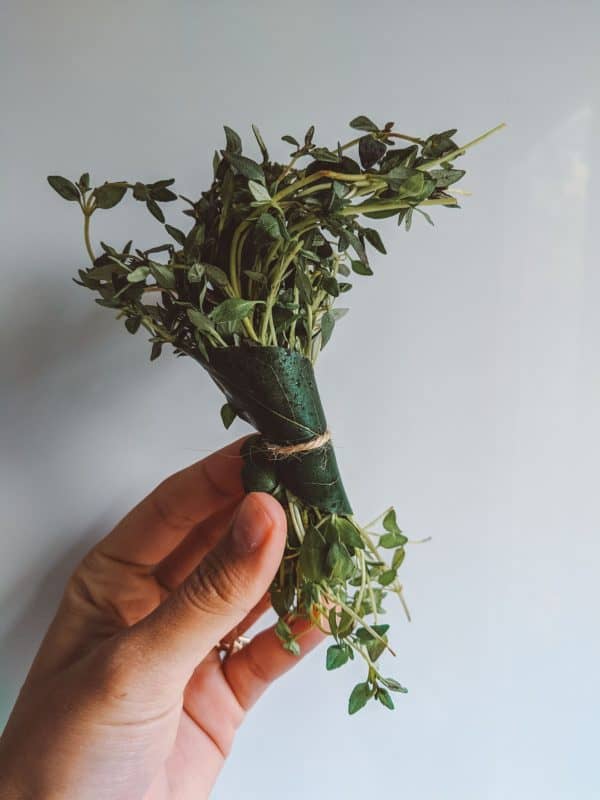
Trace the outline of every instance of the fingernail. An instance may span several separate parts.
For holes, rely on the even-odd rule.
[[[263,507],[262,503],[250,494],[243,500],[233,524],[231,536],[235,548],[241,555],[246,555],[254,551],[261,546],[273,524],[272,520]]]

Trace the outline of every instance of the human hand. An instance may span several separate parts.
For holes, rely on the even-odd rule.
[[[283,509],[269,494],[253,493],[243,497],[239,441],[165,480],[86,555],[69,581],[60,606],[35,659],[0,742],[1,800],[67,800],[163,800],[207,797],[231,747],[235,733],[249,709],[270,683],[299,660],[284,650],[272,627],[256,635],[247,646],[221,660],[216,646],[219,641],[231,641],[246,630],[269,606],[267,590],[282,558],[287,524]],[[303,619],[290,625],[299,636],[303,655],[320,641],[323,635]]]

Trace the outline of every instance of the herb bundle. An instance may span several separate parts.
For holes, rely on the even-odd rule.
[[[361,525],[354,516],[341,481],[312,367],[346,310],[335,303],[351,289],[350,275],[371,276],[368,249],[387,252],[371,221],[394,216],[408,231],[416,214],[433,224],[426,207],[458,207],[454,185],[465,175],[453,162],[501,126],[460,147],[454,142],[454,128],[422,139],[398,132],[391,121],[380,127],[363,115],[349,123],[359,134],[333,148],[315,145],[313,125],[300,141],[288,134],[281,138],[293,148],[287,163],[273,162],[258,129],[252,125],[260,153],[260,162],[243,154],[239,134],[225,126],[226,147],[213,155],[213,183],[196,201],[173,192],[173,178],[152,183],[112,181],[93,187],[86,172],[76,182],[50,175],[48,182],[64,199],[77,203],[83,213],[84,242],[92,265],[79,271],[76,283],[98,293],[97,304],[116,311],[131,334],[143,328],[149,335],[153,361],[166,345],[202,364],[227,398],[220,415],[227,428],[238,415],[258,430],[242,447],[244,489],[270,492],[283,504],[288,522],[287,549],[271,588],[272,604],[279,617],[277,632],[284,648],[297,655],[301,647],[288,624],[295,615],[308,617],[335,639],[326,654],[327,670],[337,669],[359,655],[367,664],[367,678],[352,689],[348,712],[355,713],[373,697],[390,710],[394,705],[390,692],[406,692],[399,682],[382,674],[377,660],[389,647],[388,625],[379,623],[387,594],[397,593],[406,611],[399,574],[408,540],[399,527],[393,507],[369,525]],[[162,224],[169,241],[145,249],[101,243],[102,252],[96,255],[90,239],[90,217],[117,205],[129,191]],[[189,224],[185,231],[166,222],[163,205],[181,198]]]

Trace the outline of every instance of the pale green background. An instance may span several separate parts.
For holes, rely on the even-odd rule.
[[[389,256],[374,258],[375,278],[356,280],[349,313],[320,365],[321,384],[348,489],[357,513],[366,520],[394,501],[404,529],[413,537],[433,536],[432,544],[411,549],[405,568],[406,593],[415,617],[410,627],[392,610],[399,659],[390,669],[411,689],[394,715],[376,707],[350,720],[345,713],[346,695],[361,671],[325,674],[322,651],[271,690],[243,728],[214,797],[269,799],[399,797],[415,800],[591,800],[600,796],[598,770],[598,535],[600,267],[597,252],[600,115],[598,42],[600,10],[597,2],[334,2],[38,2],[5,0],[0,11],[1,292],[0,347],[2,354],[0,632],[2,715],[7,713],[67,575],[81,553],[162,477],[230,439],[218,420],[219,393],[193,363],[166,357],[151,366],[143,336],[130,337],[69,278],[84,260],[77,210],[49,191],[47,173],[152,180],[173,175],[184,193],[194,195],[209,184],[212,149],[222,145],[222,122],[239,129],[253,152],[249,123],[256,122],[281,158],[288,150],[277,138],[316,123],[320,142],[336,143],[354,114],[364,113],[419,134],[457,125],[464,140],[505,119],[510,127],[469,156],[464,211],[435,213],[435,230],[418,218],[410,235],[383,223]],[[161,230],[132,203],[97,220],[95,236],[120,243],[132,232],[141,241],[158,241]]]

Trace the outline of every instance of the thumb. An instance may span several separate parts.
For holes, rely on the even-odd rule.
[[[165,671],[177,681],[187,682],[197,665],[230,630],[240,623],[265,594],[281,561],[285,545],[287,524],[284,510],[274,498],[266,493],[249,493],[242,502],[227,534],[177,590],[149,616],[130,629],[129,635],[136,640],[147,666],[154,666],[164,677]]]

